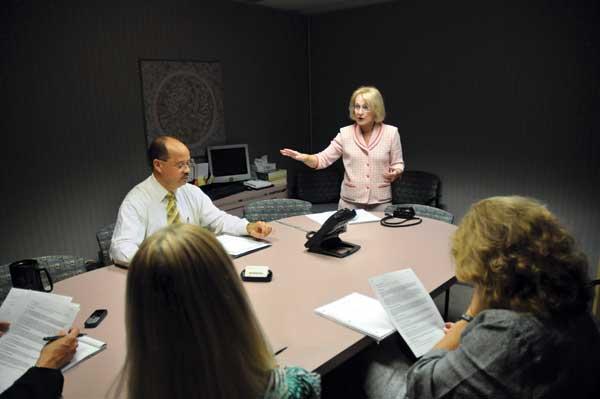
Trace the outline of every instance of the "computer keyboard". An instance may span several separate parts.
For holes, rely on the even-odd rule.
[[[248,189],[243,183],[239,182],[232,183],[215,183],[201,187],[202,190],[212,201],[222,198],[248,190]]]
[[[273,183],[263,180],[248,180],[243,182],[244,185],[253,189],[260,189],[273,186]]]

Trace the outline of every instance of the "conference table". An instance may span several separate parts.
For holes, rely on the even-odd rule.
[[[272,246],[235,259],[234,264],[239,273],[247,265],[268,265],[274,274],[270,283],[243,282],[256,314],[275,352],[286,347],[277,357],[278,364],[294,365],[325,374],[374,342],[368,337],[315,314],[313,309],[355,292],[375,297],[368,283],[368,277],[411,267],[430,294],[435,297],[455,282],[454,267],[450,255],[450,238],[457,226],[424,217],[420,225],[404,228],[392,228],[381,226],[378,222],[348,225],[348,230],[340,236],[343,240],[362,246],[359,251],[345,258],[337,258],[309,252],[304,248],[306,231],[318,230],[319,224],[303,215],[272,222],[273,231],[268,240]],[[66,372],[63,394],[64,398],[102,398],[120,374],[126,354],[126,336],[124,316],[124,305],[127,270],[113,265],[79,275],[55,284],[55,293],[71,296],[82,306],[74,325],[82,326],[85,319],[97,308],[108,309],[108,315],[97,328],[81,330],[107,343],[107,348]]]

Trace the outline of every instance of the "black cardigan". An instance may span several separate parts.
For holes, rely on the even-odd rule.
[[[47,368],[36,367],[32,367],[10,387],[0,395],[0,399],[11,399],[15,398],[24,399],[56,399],[61,397],[64,379],[60,370]]]

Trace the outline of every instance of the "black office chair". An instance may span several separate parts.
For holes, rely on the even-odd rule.
[[[336,209],[340,198],[341,183],[344,175],[333,167],[319,170],[302,170],[297,172],[295,180],[295,197],[302,200],[307,201],[313,204],[312,211],[317,212],[327,211]]]
[[[440,207],[441,187],[441,181],[439,177],[432,173],[421,171],[412,171],[408,170],[403,172],[402,176],[392,184],[392,204],[419,204],[432,206],[438,208]]]

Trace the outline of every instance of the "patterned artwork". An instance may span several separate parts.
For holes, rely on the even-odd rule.
[[[226,142],[224,123],[223,98],[223,91],[220,62],[171,61],[161,60],[140,60],[140,68],[147,140],[148,145],[157,136],[167,134],[179,138],[187,144],[193,156],[203,156],[207,146],[222,144]]]

